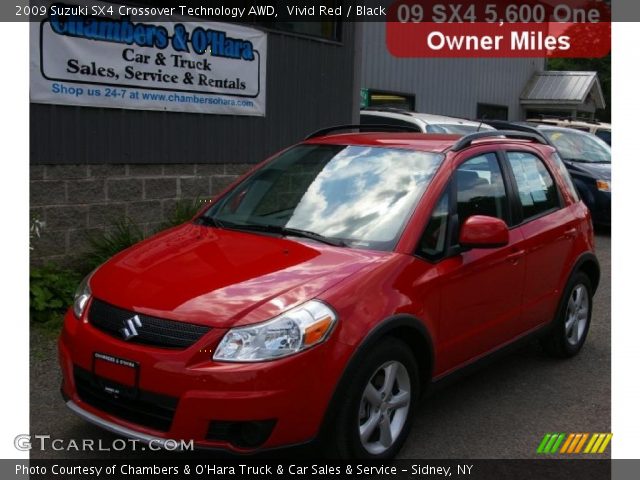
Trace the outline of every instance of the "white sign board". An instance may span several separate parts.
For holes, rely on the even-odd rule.
[[[46,20],[30,24],[30,96],[32,102],[117,108],[265,116],[265,99],[267,35],[262,31],[233,24],[210,22],[138,20],[124,16],[63,15],[53,5]],[[111,5],[113,11],[118,12],[118,5]]]

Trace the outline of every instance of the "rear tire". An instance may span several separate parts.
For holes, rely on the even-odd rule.
[[[590,279],[584,272],[578,271],[571,276],[568,282],[554,323],[549,333],[541,339],[541,343],[547,352],[556,357],[567,358],[574,356],[580,351],[586,340],[590,325],[592,312],[592,300],[593,292]]]
[[[404,342],[392,337],[384,339],[365,354],[349,377],[345,379],[346,388],[337,403],[338,409],[335,419],[334,436],[328,439],[329,456],[334,458],[349,459],[391,459],[397,454],[408,436],[419,392],[419,374],[416,361],[410,349]]]

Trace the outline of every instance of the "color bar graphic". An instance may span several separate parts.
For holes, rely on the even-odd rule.
[[[612,433],[568,433],[570,434],[552,432],[554,433],[546,433],[543,437],[536,451],[539,454],[553,454],[557,453],[564,454],[577,454],[581,453],[590,454],[599,454],[604,453],[612,438]]]
[[[565,433],[547,433],[543,438],[537,449],[537,453],[552,454],[556,453],[565,437]]]

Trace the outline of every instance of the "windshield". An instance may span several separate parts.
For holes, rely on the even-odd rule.
[[[300,145],[287,150],[235,187],[204,214],[222,227],[232,225],[234,229],[246,226],[275,226],[306,231],[343,242],[347,246],[385,250],[391,250],[395,245],[405,224],[442,161],[442,154],[399,149],[355,146],[321,145]]]
[[[566,130],[544,129],[545,134],[557,149],[563,159],[583,162],[596,163],[611,163],[611,151],[609,145],[596,136],[591,134],[572,130]]]
[[[428,124],[426,129],[428,133],[456,134],[460,134],[465,135],[482,131],[495,130],[491,127],[482,125],[478,129],[478,125],[448,124]]]

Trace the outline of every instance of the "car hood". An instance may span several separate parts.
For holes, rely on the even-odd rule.
[[[587,175],[596,179],[607,180],[611,180],[611,164],[601,163],[588,163],[569,161],[564,162],[569,166],[571,170]]]
[[[227,327],[255,323],[269,319],[300,303],[313,298],[332,286],[368,266],[373,267],[393,254],[389,253],[334,247],[303,239],[291,239],[187,224],[157,235],[118,254],[98,269],[91,278],[90,285],[94,297],[122,308],[153,316],[216,327]]]

